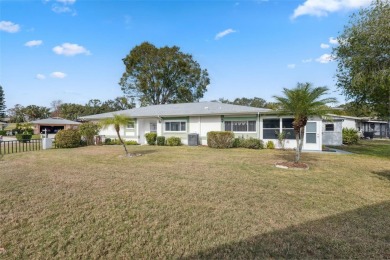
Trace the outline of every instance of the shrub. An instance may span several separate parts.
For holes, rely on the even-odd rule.
[[[94,136],[99,134],[100,127],[101,126],[92,122],[88,122],[81,124],[79,127],[79,131],[82,136],[85,137],[85,138],[87,145],[93,145],[94,143]]]
[[[358,143],[359,140],[358,131],[352,128],[343,128],[342,131],[342,140],[343,144],[348,144],[346,145],[354,144]]]
[[[0,135],[2,136],[4,136],[8,133],[4,130],[0,130]]]
[[[25,143],[30,141],[32,137],[32,135],[26,132],[22,133],[24,134],[16,134],[16,139],[21,142]]]
[[[131,140],[127,140],[129,141],[124,141],[126,145],[139,145],[137,141]]]
[[[164,146],[165,144],[165,136],[158,136],[156,140],[158,146]]]
[[[268,149],[275,149],[275,145],[274,142],[269,140],[268,142],[267,140],[266,147]]]
[[[242,143],[245,139],[241,137],[237,138],[234,138],[233,144],[232,146],[233,148],[237,148],[242,147],[242,145],[241,147]]]
[[[105,138],[104,143],[106,145],[111,145],[111,138]]]
[[[81,143],[81,135],[78,130],[70,129],[66,129],[68,130],[61,130],[57,133],[55,138],[56,142],[56,147],[61,148],[72,148],[79,147]]]
[[[167,137],[166,144],[166,145],[171,146],[180,146],[181,144],[181,138],[177,137],[169,137],[168,139]]]
[[[254,138],[250,138],[248,139],[244,139],[240,140],[240,147],[251,149],[263,149],[264,147],[263,141],[259,139]]]
[[[207,143],[209,147],[214,148],[232,148],[235,140],[234,135],[234,133],[230,131],[212,131],[207,133]]]
[[[150,145],[155,145],[156,143],[157,133],[156,133],[150,132],[152,133],[146,133],[145,136],[146,140],[149,146]]]

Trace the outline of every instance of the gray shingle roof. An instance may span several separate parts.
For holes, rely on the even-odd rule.
[[[60,118],[48,118],[39,120],[31,121],[31,123],[35,124],[39,124],[56,125],[77,125],[81,124],[81,123],[74,121],[69,120]]]
[[[166,117],[173,116],[171,117],[186,116],[196,116],[219,115],[228,115],[251,114],[264,113],[272,111],[271,109],[259,108],[219,103],[217,102],[199,102],[195,103],[166,104],[162,105],[154,105],[126,110],[119,111],[87,116],[80,117],[80,119],[85,120],[92,120],[97,119],[108,118],[113,116],[113,114],[122,114],[133,118],[154,117]]]

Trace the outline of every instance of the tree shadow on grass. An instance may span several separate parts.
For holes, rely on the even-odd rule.
[[[379,176],[380,179],[382,179],[390,181],[390,170],[385,170],[383,171],[373,171],[372,173],[378,176]]]
[[[275,258],[305,258],[318,259],[331,258],[386,259],[390,259],[390,201],[378,204],[364,207],[322,219],[305,223],[301,225],[294,226],[281,230],[256,236],[243,240],[208,249],[182,259],[252,259]]]

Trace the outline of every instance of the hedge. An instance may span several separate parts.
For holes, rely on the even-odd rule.
[[[353,144],[357,144],[359,140],[358,131],[352,128],[343,128],[342,131],[342,140],[343,144],[347,144],[348,145]]]
[[[72,148],[79,147],[81,144],[81,135],[78,130],[70,129],[66,129],[68,130],[60,130],[56,135],[55,139],[56,147],[59,148]]]
[[[165,136],[158,136],[156,140],[158,146],[164,146],[165,144]]]
[[[150,145],[154,145],[156,144],[157,134],[158,133],[154,133],[152,132],[150,133],[146,133],[145,136],[146,140],[149,146]]]
[[[181,138],[177,137],[170,137],[166,139],[166,145],[169,146],[180,146],[181,144]]]

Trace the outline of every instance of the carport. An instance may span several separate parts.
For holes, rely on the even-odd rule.
[[[78,127],[81,123],[61,118],[49,118],[45,119],[37,120],[31,122],[34,126],[34,134],[39,134],[44,133],[45,129],[46,129],[48,134],[54,134],[58,132],[59,130],[68,129],[77,129]]]

